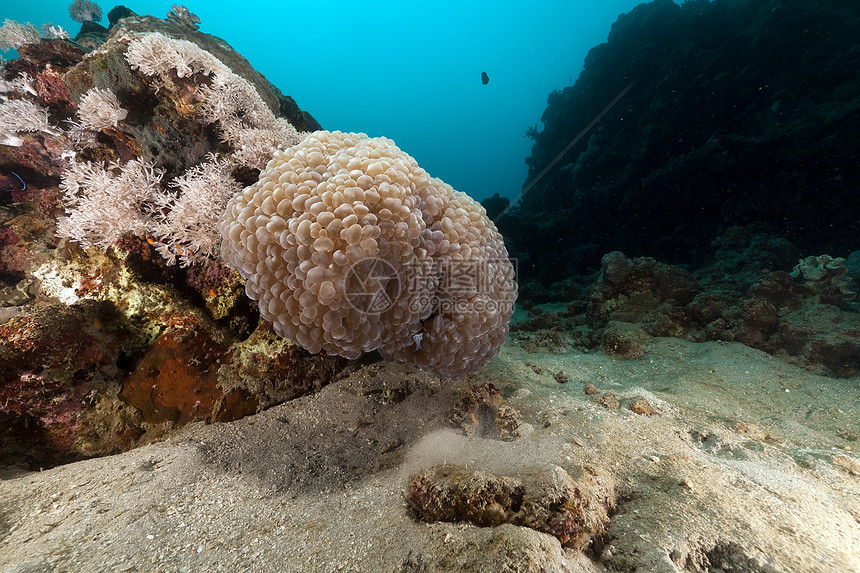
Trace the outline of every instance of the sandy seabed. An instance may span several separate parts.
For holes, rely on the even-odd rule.
[[[860,381],[821,377],[739,344],[653,339],[642,358],[623,362],[600,354],[528,352],[511,340],[483,371],[458,383],[439,379],[407,365],[368,363],[320,392],[231,423],[191,424],[162,442],[121,454],[32,473],[6,466],[0,476],[0,569],[4,572],[77,571],[315,571],[398,572],[472,571],[501,572],[609,571],[860,572]],[[512,476],[533,467],[556,465],[572,471],[584,466],[595,467],[614,481],[618,499],[606,535],[584,551],[563,547],[554,536],[516,525],[482,527],[461,523],[423,523],[412,516],[403,498],[410,474],[445,462]],[[488,383],[502,390],[506,403],[520,413],[520,437],[510,441],[466,435],[449,424],[450,413],[466,387]],[[617,397],[621,407],[611,410],[583,391],[586,382]],[[643,397],[659,411],[650,416],[633,413],[628,406],[634,397]],[[562,370],[569,382],[555,381]]]

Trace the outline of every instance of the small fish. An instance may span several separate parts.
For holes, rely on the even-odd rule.
[[[6,189],[6,191],[18,191],[18,192],[26,190],[27,188],[26,184],[22,178],[18,174],[14,172],[9,172],[13,175],[20,181],[21,185],[21,189],[19,189],[14,185],[10,188]],[[13,181],[10,177],[6,177],[9,181]]]
[[[489,82],[489,77],[487,73],[486,72],[482,72],[481,75],[482,84],[486,86]]]

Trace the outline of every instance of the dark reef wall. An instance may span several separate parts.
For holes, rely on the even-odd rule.
[[[526,185],[534,184],[517,209],[498,220],[524,275],[546,285],[597,266],[604,253],[619,249],[629,256],[650,256],[675,264],[701,264],[708,258],[711,241],[729,227],[754,224],[791,242],[804,254],[845,256],[857,248],[860,224],[860,3],[841,0],[745,0],[687,1],[680,6],[669,0],[659,0],[637,7],[613,24],[607,43],[592,48],[576,84],[551,94],[542,119],[544,127],[535,137]],[[535,184],[536,177],[611,100],[632,81],[632,88],[587,135]]]

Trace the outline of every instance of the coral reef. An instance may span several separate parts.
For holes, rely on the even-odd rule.
[[[503,344],[512,307],[460,312],[451,302],[512,303],[517,291],[501,237],[480,206],[424,172],[389,140],[324,131],[220,40],[197,31],[199,19],[179,5],[162,21],[116,7],[106,29],[86,18],[74,42],[49,26],[40,38],[29,25],[0,30],[0,46],[21,32],[20,56],[0,73],[0,570],[76,570],[527,571],[858,571],[859,534],[856,381],[860,375],[860,307],[852,287],[860,278],[853,198],[841,192],[856,182],[856,165],[834,165],[857,147],[838,143],[856,124],[856,91],[842,81],[857,63],[839,51],[857,8],[844,5],[735,0],[655,1],[619,19],[607,45],[594,49],[579,87],[552,95],[544,131],[533,130],[535,170],[577,126],[571,119],[613,92],[594,72],[609,61],[621,75],[636,70],[636,87],[563,170],[534,191],[520,213],[506,214],[528,273],[510,344]],[[744,54],[782,47],[806,70],[822,37],[833,48],[821,74],[802,76],[808,96],[786,86],[777,61],[771,85],[756,67],[735,69]],[[736,35],[739,15],[762,8],[768,33]],[[818,184],[842,204],[813,213],[806,201]],[[405,286],[418,304],[390,312],[377,306]],[[725,110],[705,110],[710,91],[737,111],[741,123],[727,123]],[[764,209],[797,218],[734,226]],[[715,215],[709,185],[725,185],[725,212]],[[783,204],[756,193],[770,185],[783,185]],[[426,263],[413,278],[395,266],[414,259]],[[509,205],[496,195],[484,207],[498,217]],[[494,258],[499,265],[475,269],[466,262]],[[684,222],[700,192],[702,212]],[[809,155],[794,135],[822,148]],[[235,271],[217,256],[222,240]],[[294,326],[296,342],[281,336]]]
[[[610,480],[591,469],[584,471],[575,479],[558,465],[522,472],[515,477],[501,476],[482,470],[447,464],[410,476],[406,499],[415,513],[424,521],[464,521],[483,526],[497,526],[507,522],[524,526],[555,535],[564,545],[580,548],[604,531],[609,521],[608,513],[615,505],[614,486]]]
[[[200,23],[199,17],[189,11],[188,8],[183,5],[177,5],[173,4],[172,9],[167,14],[167,19],[195,31],[199,29]]]
[[[80,23],[97,22],[102,19],[102,13],[101,9],[96,3],[91,0],[74,0],[69,7],[69,14],[72,19],[73,20]]]
[[[338,375],[348,362],[337,357],[315,356],[276,337],[244,295],[241,278],[216,259],[217,219],[228,197],[256,178],[256,170],[242,162],[250,153],[236,140],[222,141],[222,127],[239,108],[227,108],[217,120],[206,122],[201,102],[211,79],[200,70],[182,79],[165,68],[163,78],[132,69],[127,58],[130,43],[147,37],[191,44],[186,53],[206,59],[224,82],[243,88],[246,103],[271,125],[317,126],[313,120],[273,87],[223,41],[172,22],[125,12],[107,28],[85,22],[87,43],[32,35],[31,42],[18,45],[19,57],[3,67],[0,87],[6,96],[0,115],[2,190],[0,204],[0,454],[6,462],[41,467],[124,450],[159,438],[172,429],[194,420],[230,420],[319,389]]]
[[[792,272],[791,277],[802,280],[805,287],[812,293],[819,296],[821,300],[835,304],[840,302],[853,300],[858,295],[852,289],[853,277],[847,276],[848,270],[845,264],[845,259],[840,257],[834,258],[827,255],[811,256],[801,259]]]
[[[519,416],[516,410],[505,404],[500,390],[491,383],[467,389],[449,417],[449,422],[455,427],[459,428],[468,436],[476,436],[506,440],[512,440],[520,436],[520,425]]]
[[[19,23],[12,20],[6,19],[0,29],[0,50],[5,52],[11,49],[19,49],[20,47],[38,43],[41,39],[41,35],[38,29],[30,23]]]
[[[135,414],[103,399],[111,390],[116,391],[117,365],[140,348],[138,330],[126,321],[113,305],[106,301],[88,300],[75,305],[52,303],[24,307],[19,313],[0,326],[0,394],[4,459],[8,461],[24,458],[43,465],[80,456],[110,453],[129,446],[143,431],[135,424]]]
[[[692,301],[702,288],[692,274],[678,267],[662,263],[647,257],[629,260],[621,253],[615,252],[604,257],[601,273],[592,293],[587,313],[589,322],[592,326],[603,326],[610,320],[647,323],[646,332],[655,336],[677,335],[683,331],[684,307]]]
[[[559,310],[558,305],[532,305],[526,317],[516,317],[510,329],[528,351],[578,348],[587,352],[598,350],[617,359],[635,359],[643,355],[645,344],[654,337],[677,337],[699,342],[712,340],[733,341],[762,350],[788,362],[838,377],[851,377],[860,373],[860,315],[849,286],[853,284],[843,259],[826,256],[801,259],[794,274],[788,272],[798,250],[786,241],[758,232],[753,228],[731,228],[714,242],[713,261],[692,272],[645,257],[631,259],[617,251],[605,255],[600,272],[583,278],[592,280],[590,288],[578,290],[575,299]]]
[[[134,37],[128,44],[125,57],[132,69],[157,78],[156,86],[175,85],[173,78],[189,78],[197,73],[209,77],[209,82],[202,83],[193,88],[193,94],[183,94],[190,105],[194,99],[199,100],[199,106],[190,106],[203,125],[217,124],[221,140],[234,146],[232,159],[240,164],[250,168],[263,169],[275,150],[296,144],[302,137],[289,121],[277,118],[255,87],[246,79],[234,72],[217,57],[191,41],[171,38],[157,32]]]
[[[62,132],[49,124],[47,109],[36,103],[26,100],[11,100],[0,103],[0,145],[19,147],[24,146],[24,140],[18,135],[24,132],[42,132],[57,136]]]
[[[92,130],[99,130],[111,127],[116,127],[118,123],[126,118],[128,112],[121,107],[115,94],[108,89],[94,88],[85,94],[81,99],[78,110],[82,127]]]

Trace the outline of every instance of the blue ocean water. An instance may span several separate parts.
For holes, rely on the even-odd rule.
[[[346,0],[313,0],[301,2],[248,1],[242,2],[207,1],[186,6],[201,19],[201,31],[221,37],[246,58],[277,87],[315,117],[325,129],[362,132],[391,138],[432,174],[479,200],[497,193],[510,198],[518,196],[525,178],[532,141],[524,137],[525,129],[539,123],[550,92],[573,84],[580,73],[587,50],[606,40],[611,23],[638,4],[637,0],[498,2],[427,1],[358,3]],[[35,2],[5,3],[0,17],[40,25],[48,21],[61,26],[74,36],[81,26],[69,18],[67,0],[46,0]],[[169,2],[126,2],[137,13],[164,17],[171,6]],[[107,26],[107,13],[115,5],[100,3],[103,13],[101,24]],[[483,86],[481,72],[487,72],[490,82]]]

